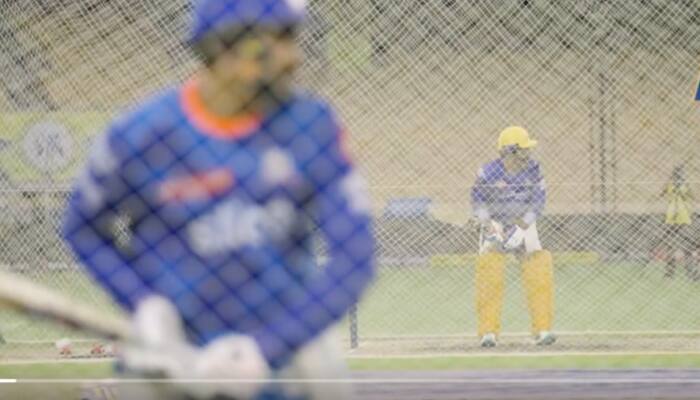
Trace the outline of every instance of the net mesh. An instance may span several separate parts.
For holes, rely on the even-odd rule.
[[[375,354],[478,351],[474,264],[478,263],[479,230],[473,221],[469,194],[480,166],[498,156],[496,144],[499,132],[508,125],[523,125],[539,143],[532,156],[540,162],[547,189],[547,205],[537,224],[543,247],[554,254],[554,330],[561,338],[549,351],[647,351],[686,350],[700,344],[698,305],[698,233],[690,199],[680,201],[690,208],[691,224],[667,224],[666,215],[677,192],[669,190],[674,169],[682,171],[680,185],[699,193],[700,160],[694,154],[700,143],[696,130],[700,119],[693,97],[696,86],[700,11],[692,1],[605,2],[517,1],[361,1],[312,1],[301,43],[305,58],[297,81],[331,99],[350,133],[349,144],[369,183],[376,222],[378,276],[369,293],[342,327],[349,349]],[[198,63],[183,43],[192,6],[182,1],[34,1],[27,3],[4,0],[0,9],[0,104],[4,111],[0,119],[2,184],[2,241],[0,251],[3,268],[21,271],[74,297],[88,300],[111,312],[118,312],[112,301],[85,276],[57,234],[69,186],[86,157],[90,143],[119,110],[168,85],[188,79]],[[507,256],[500,347],[509,351],[539,351],[531,342],[530,319],[518,259]],[[54,340],[75,334],[3,312],[0,316],[0,331],[7,343],[0,350],[7,357],[55,357]]]

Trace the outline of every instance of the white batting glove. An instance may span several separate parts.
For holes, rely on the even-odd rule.
[[[271,378],[271,370],[254,339],[246,335],[232,334],[215,340],[201,350],[190,370],[195,380],[203,380],[203,383],[187,384],[187,392],[199,399],[207,399],[218,395],[231,397],[243,400],[254,398]]]
[[[354,398],[352,387],[349,381],[350,375],[346,364],[340,335],[336,327],[331,327],[301,348],[294,356],[289,365],[280,371],[279,377],[284,380],[289,380],[284,385],[284,394],[292,398],[311,400],[350,400]]]
[[[184,376],[197,354],[197,349],[187,342],[179,313],[171,302],[163,297],[154,295],[142,300],[137,307],[132,318],[132,336],[134,340],[120,347],[120,356],[125,367],[131,373],[172,378]]]
[[[203,348],[195,347],[187,341],[179,314],[174,305],[164,297],[152,296],[143,300],[138,306],[132,318],[132,335],[135,341],[124,344],[121,353],[121,358],[128,372],[148,376],[160,376],[173,380],[172,384],[180,391],[195,399],[207,399],[218,395],[227,396],[242,400],[253,399],[272,374],[255,340],[248,336],[237,334],[227,335],[215,340]]]
[[[179,313],[173,304],[167,299],[161,296],[152,295],[142,300],[138,305],[132,317],[132,326],[133,336],[138,339],[141,344],[148,347],[158,347],[186,343],[187,341],[186,337]]]
[[[482,247],[484,251],[493,250],[493,249],[498,250],[502,247],[504,239],[504,235],[502,225],[494,220],[490,220],[482,226],[482,242],[483,240]]]
[[[517,250],[523,245],[525,236],[525,231],[521,228],[516,225],[508,231],[508,234],[504,241],[503,246],[504,250]]]

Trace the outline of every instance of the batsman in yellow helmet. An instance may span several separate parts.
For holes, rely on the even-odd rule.
[[[537,345],[550,345],[557,341],[552,329],[554,303],[553,294],[553,266],[551,253],[543,249],[538,234],[536,222],[543,210],[546,199],[546,190],[539,163],[530,157],[530,151],[537,144],[523,127],[511,126],[501,132],[498,139],[499,157],[481,167],[471,192],[472,209],[481,225],[480,246],[475,275],[476,307],[478,318],[478,331],[481,347],[492,347],[496,345],[500,329],[500,321],[504,289],[504,270],[507,253],[515,253],[522,264],[522,279],[531,320],[532,331]]]

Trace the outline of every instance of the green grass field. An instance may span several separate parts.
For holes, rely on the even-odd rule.
[[[475,320],[473,302],[473,269],[467,265],[433,268],[384,268],[358,311],[358,326],[360,334],[360,348],[349,354],[348,363],[353,371],[410,371],[514,369],[700,368],[700,342],[693,332],[700,327],[700,287],[680,274],[674,279],[664,279],[660,266],[650,265],[646,271],[636,264],[559,264],[555,271],[557,312],[556,325],[559,331],[580,333],[562,335],[558,344],[549,350],[562,354],[537,354],[532,346],[516,340],[509,344],[507,340],[492,353],[482,352],[474,343]],[[45,361],[57,355],[50,342],[63,336],[78,337],[74,332],[68,332],[12,314],[1,313],[0,327],[8,343],[0,346],[0,379],[19,379],[21,383],[0,385],[0,399],[40,398],[73,400],[84,397],[86,390],[102,390],[100,384],[71,381],[114,378],[110,361]],[[529,321],[519,280],[519,266],[512,264],[507,270],[507,288],[504,304],[503,326],[505,332],[526,332]],[[109,312],[115,312],[106,296],[80,274],[63,272],[45,276],[40,280]],[[633,335],[594,335],[593,331],[638,331]],[[687,332],[670,336],[651,334],[655,331]],[[47,379],[55,381],[22,383],[23,379]],[[42,345],[26,345],[27,340],[49,341]],[[382,337],[415,337],[411,340],[377,339]],[[459,343],[450,348],[442,337],[455,336],[450,343]],[[348,326],[346,320],[342,328],[347,338]],[[674,351],[678,354],[661,354],[665,351]],[[576,354],[589,351],[596,354]]]
[[[629,263],[584,265],[578,264],[557,265],[555,271],[556,329],[562,331],[653,331],[700,330],[700,295],[700,284],[688,280],[680,273],[673,279],[663,278],[660,266],[651,264],[647,267]],[[385,270],[359,309],[359,322],[361,335],[371,336],[394,335],[430,335],[471,334],[475,331],[476,319],[474,310],[473,273],[471,266],[455,266],[443,268],[418,268]],[[529,318],[519,278],[520,268],[513,263],[507,270],[503,318],[503,331],[524,332],[529,331]]]
[[[556,331],[563,333],[555,351],[576,352],[656,352],[660,351],[689,352],[700,349],[700,340],[697,333],[700,329],[700,284],[689,281],[681,272],[673,279],[664,278],[660,265],[641,266],[633,263],[589,264],[570,262],[557,264],[555,269],[556,293]],[[469,264],[437,267],[381,268],[378,279],[358,309],[358,325],[360,344],[357,355],[381,356],[435,354],[451,355],[479,351],[474,345],[475,318],[473,297],[473,268]],[[9,313],[0,312],[0,330],[9,344],[0,345],[0,360],[56,358],[51,343],[61,337],[80,337],[80,335]],[[507,286],[502,320],[504,332],[528,332],[529,319],[519,278],[519,266],[512,262],[507,269]],[[109,312],[115,312],[106,296],[83,276],[74,272],[55,272],[41,277],[41,281]],[[524,346],[525,337],[509,343],[506,339],[498,351],[517,352],[535,350]],[[341,328],[345,338],[349,337],[349,328],[346,320]],[[661,331],[678,332],[674,335],[658,334]],[[27,344],[34,341],[43,341],[43,344]],[[619,332],[635,332],[628,335]]]

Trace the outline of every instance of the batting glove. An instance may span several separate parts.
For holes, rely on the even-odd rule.
[[[516,250],[520,248],[524,243],[525,231],[517,225],[514,225],[507,230],[506,236],[503,243],[503,248],[508,251],[512,250]]]
[[[124,344],[120,355],[124,367],[129,373],[149,377],[172,379],[172,384],[178,386],[178,390],[195,399],[205,399],[214,398],[219,395],[245,400],[254,398],[271,376],[271,370],[254,339],[248,336],[237,334],[223,336],[213,341],[203,348],[196,347],[187,341],[179,314],[171,302],[161,296],[152,296],[143,300],[138,306],[132,318],[132,342]]]
[[[254,398],[271,379],[271,370],[254,339],[246,335],[232,334],[215,340],[201,350],[192,366],[193,379],[203,380],[202,384],[188,385],[188,392],[198,399],[205,399],[223,396],[244,400]]]
[[[483,250],[500,250],[503,244],[504,238],[503,232],[501,224],[492,220],[482,226],[483,232]]]

